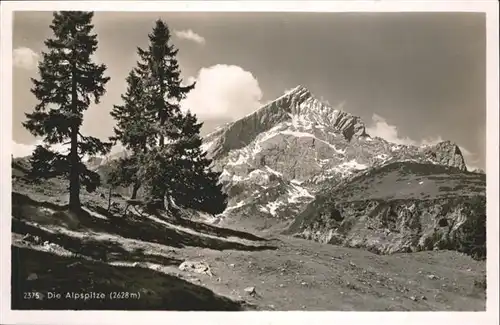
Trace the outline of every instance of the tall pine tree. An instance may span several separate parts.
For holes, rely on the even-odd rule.
[[[54,36],[45,41],[48,51],[42,53],[42,59],[38,66],[40,79],[32,79],[34,86],[31,91],[35,95],[39,102],[34,108],[34,112],[26,115],[27,119],[23,124],[33,135],[42,137],[46,146],[38,146],[31,157],[33,176],[40,178],[62,175],[69,176],[69,206],[72,211],[80,211],[80,186],[84,185],[88,191],[93,191],[99,184],[99,176],[86,168],[82,161],[83,155],[107,154],[111,148],[111,143],[105,143],[92,136],[84,136],[80,130],[83,120],[83,113],[88,108],[92,101],[97,105],[105,92],[105,86],[110,78],[104,76],[106,65],[93,63],[91,56],[97,49],[97,35],[92,33],[93,27],[91,23],[93,16],[93,12],[70,11],[72,12],[54,12],[51,26]],[[54,152],[50,150],[50,146],[56,144],[70,144],[70,149],[68,154]]]
[[[164,202],[174,201],[178,206],[196,209],[213,214],[221,213],[227,207],[227,198],[218,182],[220,174],[210,171],[211,161],[201,149],[202,143],[200,133],[202,123],[198,123],[196,116],[189,113],[183,115],[179,104],[196,85],[183,85],[178,62],[176,58],[178,51],[170,42],[171,35],[167,26],[163,21],[157,20],[153,31],[149,36],[150,43],[147,49],[138,48],[139,62],[127,80],[129,85],[126,94],[122,97],[124,105],[115,107],[112,114],[117,121],[114,140],[118,139],[133,152],[132,156],[135,160],[122,161],[122,165],[115,170],[122,182],[132,179],[144,187],[149,203],[154,202],[155,208],[166,209]],[[137,170],[135,178],[131,176]]]
[[[140,181],[138,177],[140,162],[147,151],[148,146],[154,146],[155,133],[151,122],[148,118],[146,108],[148,101],[147,93],[144,87],[143,81],[137,74],[135,70],[132,70],[126,80],[128,85],[126,93],[121,96],[124,103],[123,105],[115,105],[111,113],[112,117],[117,121],[114,131],[115,135],[109,139],[115,142],[119,141],[129,153],[126,157],[119,159],[110,174],[110,184],[117,186],[133,186],[132,199],[135,199],[140,186]]]
[[[167,25],[161,20],[157,20],[152,33],[148,35],[150,43],[146,50],[138,48],[139,59],[137,73],[144,78],[146,88],[150,93],[150,100],[147,109],[151,117],[155,122],[158,142],[160,148],[165,145],[165,139],[173,140],[178,136],[179,132],[178,123],[181,117],[180,103],[194,87],[195,83],[184,86],[182,84],[181,74],[178,62],[176,58],[178,51],[170,42],[171,35]]]
[[[159,208],[164,209],[164,196],[169,196],[174,178],[173,171],[173,156],[172,143],[176,141],[180,135],[179,129],[182,122],[182,114],[180,108],[180,103],[193,88],[196,84],[182,85],[183,81],[180,76],[180,68],[176,57],[178,51],[170,42],[171,36],[168,26],[161,20],[157,20],[151,34],[148,35],[150,43],[147,49],[138,48],[139,59],[137,73],[144,81],[144,88],[148,93],[148,101],[145,107],[151,124],[155,130],[154,144],[142,161],[140,175],[146,180],[150,199],[157,202]]]

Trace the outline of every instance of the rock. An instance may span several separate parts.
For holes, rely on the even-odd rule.
[[[420,299],[423,300],[427,300],[427,297],[425,296],[421,296]]]
[[[66,266],[69,268],[70,268],[81,265],[82,263],[78,261],[75,262],[68,265]]]
[[[308,284],[305,282],[301,282],[302,283],[300,284],[304,286]]]
[[[283,284],[279,284],[279,287],[282,288],[286,285]]]
[[[178,268],[182,271],[192,272],[200,274],[204,274],[209,275],[211,278],[213,275],[209,266],[209,265],[203,262],[193,261],[184,261]]]
[[[427,276],[429,279],[434,280],[439,278],[435,275],[431,274]]]
[[[235,264],[231,263],[233,264],[229,264],[230,267],[235,267]]]
[[[26,280],[30,281],[37,280],[38,278],[37,274],[35,273],[31,273],[27,278]]]
[[[469,254],[473,252],[462,243],[469,238],[485,238],[485,217],[486,201],[484,195],[485,189],[483,181],[478,180],[479,188],[473,188],[473,182],[457,171],[457,180],[466,191],[471,190],[472,196],[457,197],[444,191],[436,193],[432,199],[422,200],[418,197],[420,190],[415,190],[415,197],[408,195],[395,201],[377,198],[379,192],[374,185],[374,189],[360,191],[352,198],[353,189],[365,184],[374,184],[389,181],[386,175],[392,175],[391,171],[397,174],[401,172],[399,168],[415,169],[436,168],[435,172],[429,172],[429,177],[446,172],[436,167],[415,165],[408,167],[399,162],[372,170],[364,177],[359,177],[317,195],[315,199],[306,206],[285,233],[299,237],[319,242],[358,248],[365,248],[380,254],[388,254],[443,249],[456,250]],[[381,224],[388,223],[384,228],[380,226],[372,230],[367,229],[365,218],[359,218],[359,215],[369,215],[370,219]],[[444,228],[438,225],[439,219],[447,219],[449,224],[456,226]],[[486,255],[486,240],[479,244],[480,256]],[[383,196],[399,196],[385,188]],[[436,224],[422,220],[423,215],[430,220],[436,220]],[[467,226],[468,222],[479,225],[474,229]],[[338,221],[333,210],[341,216],[343,221]],[[394,220],[389,222],[385,217],[390,214]],[[365,199],[366,195],[373,195],[373,199]],[[391,226],[392,232],[386,228]],[[372,194],[362,194],[368,191]]]
[[[417,301],[417,298],[415,296],[411,296],[410,299],[414,301]]]
[[[256,294],[256,290],[255,287],[248,287],[244,289],[245,292],[250,295],[254,295]]]

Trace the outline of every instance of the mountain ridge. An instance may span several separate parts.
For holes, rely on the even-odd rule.
[[[341,131],[346,138],[350,140],[355,135],[361,136],[366,135],[365,126],[359,117],[350,114],[330,107],[324,103],[316,99],[313,95],[306,87],[299,85],[281,96],[260,107],[255,111],[235,121],[228,124],[209,134],[204,137],[207,150],[214,148],[217,150],[210,152],[213,158],[217,158],[231,150],[238,149],[250,143],[259,133],[267,131],[277,124],[289,120],[293,120],[294,117],[311,115],[320,112],[314,119],[322,124],[330,123],[336,129]],[[298,122],[305,122],[299,118]],[[218,142],[209,144],[214,140]]]
[[[397,161],[414,161],[448,166],[466,171],[465,161],[459,147],[450,141],[443,141],[434,145],[418,146],[395,144],[378,137],[372,137],[367,133],[364,122],[358,117],[322,102],[314,97],[306,87],[300,85],[244,117],[226,125],[207,135],[204,139],[203,147],[209,156],[214,159],[214,168],[222,174],[220,178],[230,196],[230,205],[221,218],[247,210],[244,214],[248,216],[265,214],[272,216],[297,214],[325,183],[337,183],[346,178],[374,167]]]

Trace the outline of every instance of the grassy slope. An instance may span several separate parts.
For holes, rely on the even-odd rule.
[[[399,200],[431,200],[453,198],[456,202],[458,198],[484,197],[486,193],[486,174],[463,172],[454,168],[436,165],[407,162],[396,162],[372,169],[332,188],[325,188],[302,212],[283,233],[291,234],[298,230],[302,224],[306,224],[315,218],[319,210],[336,203],[347,202],[368,202],[372,200],[394,201]]]
[[[396,199],[424,199],[481,195],[485,195],[486,187],[486,178],[485,174],[463,172],[457,169],[444,166],[406,162],[397,162],[378,168],[371,170],[368,174],[357,177],[353,179],[348,183],[334,191],[336,199],[342,201],[352,201],[376,199],[383,199],[387,200]]]
[[[13,219],[13,293],[13,308],[83,309],[249,310],[485,310],[485,292],[481,285],[485,272],[485,264],[455,252],[427,252],[379,256],[366,251],[319,244],[314,242],[289,237],[261,238],[254,235],[204,224],[196,221],[152,219],[145,215],[130,214],[125,216],[119,213],[106,214],[102,207],[106,207],[108,201],[99,195],[83,195],[88,211],[77,216],[66,213],[64,206],[66,200],[65,183],[55,180],[34,186],[16,178],[13,184]],[[141,299],[76,301],[72,300],[41,300],[25,299],[24,294],[33,290],[38,292],[55,291],[94,291],[103,292],[116,291],[141,292]],[[210,266],[213,276],[181,271],[177,267],[184,260],[204,261]],[[40,237],[39,243],[28,243],[22,239],[26,232]],[[244,292],[244,287],[255,286],[257,295],[251,296]],[[27,277],[34,272],[38,275],[36,280],[28,281]],[[119,205],[124,203],[120,198],[113,198]],[[53,245],[51,249],[46,248],[45,240]],[[43,200],[54,203],[40,204]]]

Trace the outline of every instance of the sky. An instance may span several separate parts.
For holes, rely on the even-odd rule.
[[[105,139],[111,135],[114,122],[109,113],[114,104],[121,104],[120,96],[126,89],[125,79],[137,60],[136,49],[146,47],[155,19],[162,18],[172,31],[172,43],[179,49],[178,58],[184,81],[197,81],[196,87],[183,103],[204,122],[203,133],[209,132],[219,125],[238,119],[297,85],[304,85],[318,98],[335,105],[342,102],[345,111],[362,118],[369,134],[398,143],[420,145],[449,140],[459,145],[469,167],[485,169],[486,155],[486,19],[483,13],[201,13],[96,12],[93,20],[99,43],[95,59],[108,67],[106,74],[112,78],[106,86],[107,92],[99,105],[92,105],[85,114],[83,133]],[[38,141],[21,124],[25,118],[24,114],[33,110],[36,100],[30,91],[32,84],[30,78],[37,77],[37,62],[45,48],[44,40],[52,35],[50,28],[52,12],[16,12],[13,23],[13,156],[27,156]]]

